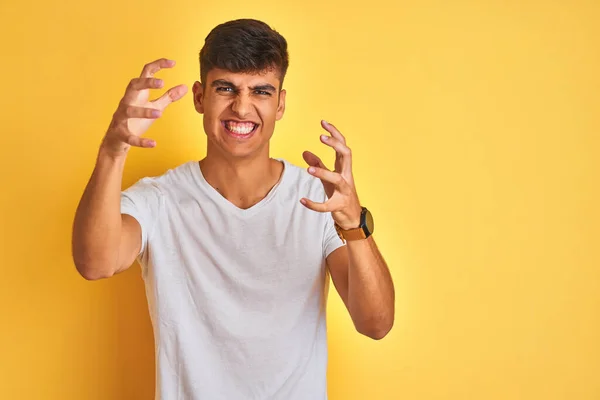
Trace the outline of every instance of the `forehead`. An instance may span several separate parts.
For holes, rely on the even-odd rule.
[[[278,87],[280,83],[279,75],[277,70],[269,70],[251,73],[231,72],[231,71],[218,68],[212,68],[207,74],[207,84],[209,85],[216,80],[224,80],[230,82],[239,87],[256,86],[267,83],[273,85],[274,87]]]

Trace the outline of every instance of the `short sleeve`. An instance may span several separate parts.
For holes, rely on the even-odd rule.
[[[345,245],[341,238],[339,236],[335,227],[333,218],[330,212],[324,213],[326,219],[325,224],[324,240],[323,242],[324,258],[326,258],[335,250],[340,247]]]
[[[162,207],[163,197],[161,192],[154,178],[143,178],[127,189],[121,192],[121,214],[126,214],[131,216],[137,220],[141,227],[142,243],[140,252],[138,257],[146,251],[148,242],[150,239],[155,228],[158,217]]]

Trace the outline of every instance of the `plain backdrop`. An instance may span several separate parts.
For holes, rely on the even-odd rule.
[[[340,299],[331,285],[328,310],[330,357],[328,373],[330,400],[461,399],[591,400],[600,398],[600,258],[599,169],[600,9],[599,1],[445,1],[423,0],[225,2],[133,0],[22,2],[3,0],[0,6],[1,63],[0,232],[0,399],[152,399],[154,394],[153,339],[139,265],[110,280],[87,282],[76,273],[70,254],[70,235],[74,211],[94,165],[98,145],[129,80],[140,73],[144,64],[164,56],[177,60],[177,67],[159,73],[169,87],[199,79],[198,53],[210,29],[220,22],[243,17],[261,18],[288,38],[291,64],[285,84],[288,108],[272,139],[272,154],[303,166],[302,151],[311,149],[333,165],[334,153],[319,142],[320,119],[330,120],[345,134],[354,155],[354,172],[361,201],[374,212],[376,240],[390,266],[396,286],[396,322],[391,334],[382,341],[373,341],[356,333]],[[205,135],[189,94],[171,107],[146,135],[158,141],[155,150],[132,150],[125,169],[124,186],[205,154]]]

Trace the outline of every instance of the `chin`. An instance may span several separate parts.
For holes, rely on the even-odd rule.
[[[257,154],[263,146],[263,144],[256,140],[249,141],[244,139],[240,140],[219,134],[213,139],[213,143],[225,157],[230,158],[242,159],[251,157]],[[258,137],[254,138],[258,140]]]

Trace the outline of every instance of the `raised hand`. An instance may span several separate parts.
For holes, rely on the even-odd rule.
[[[148,129],[156,119],[160,117],[167,106],[183,97],[187,92],[187,86],[179,85],[170,89],[159,98],[155,100],[150,101],[150,89],[158,89],[164,87],[164,81],[153,76],[163,68],[171,68],[175,65],[175,61],[169,60],[163,58],[145,65],[140,76],[131,80],[114,114],[108,129],[102,142],[102,148],[113,156],[125,155],[131,146],[147,148],[155,147],[156,143],[151,139],[141,137]]]
[[[362,208],[360,204],[354,182],[352,171],[352,155],[344,137],[332,124],[322,121],[321,126],[332,135],[321,135],[321,140],[324,144],[333,148],[336,152],[335,168],[332,172],[325,166],[318,156],[308,151],[303,152],[303,157],[309,166],[308,172],[322,181],[328,200],[323,203],[318,203],[305,198],[301,199],[301,203],[310,209],[319,212],[331,212],[334,220],[342,229],[351,229],[359,227]]]

